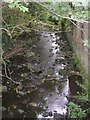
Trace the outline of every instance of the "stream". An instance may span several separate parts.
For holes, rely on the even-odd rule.
[[[3,77],[3,91],[2,96],[3,100],[2,103],[3,107],[2,111],[3,115],[2,114],[3,118],[24,118],[22,119],[28,118],[32,118],[40,120],[44,119],[45,120],[49,120],[49,118],[53,118],[53,120],[60,118],[64,120],[68,119],[67,118],[67,111],[68,97],[71,96],[77,95],[77,92],[81,92],[81,88],[80,88],[76,85],[75,81],[79,79],[81,81],[82,81],[82,77],[78,75],[72,74],[79,71],[72,60],[72,51],[70,48],[69,44],[65,39],[63,35],[63,34],[56,32],[58,33],[50,32],[52,33],[44,32],[37,32],[33,31],[31,35],[32,43],[29,44],[31,38],[27,37],[26,36],[26,40],[22,38],[23,39],[18,41],[25,41],[27,44],[24,45],[22,50],[16,54],[9,58],[8,67],[11,72],[12,70],[11,78],[15,81],[20,82],[20,84],[16,84],[9,80]]]

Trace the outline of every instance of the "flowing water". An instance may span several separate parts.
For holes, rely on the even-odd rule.
[[[57,118],[61,118],[66,119],[67,115],[67,107],[68,101],[67,97],[71,95],[76,95],[78,90],[80,90],[81,89],[76,86],[75,81],[73,75],[71,75],[72,71],[74,71],[75,73],[76,68],[71,58],[72,56],[72,52],[69,47],[68,43],[60,33],[56,33],[38,32],[33,32],[31,37],[33,42],[32,41],[32,45],[28,45],[23,48],[22,52],[15,55],[9,59],[8,68],[12,71],[12,75],[11,75],[13,80],[20,82],[19,86],[15,84],[5,78],[3,78],[4,91],[3,92],[3,118],[31,118],[40,119],[45,118],[45,120],[49,119],[50,118],[56,119]]]

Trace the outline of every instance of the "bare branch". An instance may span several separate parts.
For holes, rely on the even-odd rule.
[[[5,75],[0,74],[0,76],[5,77],[10,80],[14,83],[16,84],[20,84],[20,82],[18,82],[14,81],[11,77],[8,76],[7,72],[6,68],[7,70],[6,63],[2,58],[2,61],[4,65],[4,67]],[[10,71],[9,70],[9,72],[10,72]],[[10,74],[11,76],[11,73]]]
[[[5,28],[0,28],[2,30],[6,31],[7,33],[10,37],[11,39],[12,37],[12,36],[9,30]]]
[[[2,48],[0,46],[1,54],[1,62],[3,63],[4,67],[5,75],[2,75],[2,71],[0,74],[1,77],[5,77],[10,80],[14,83],[16,84],[20,84],[20,82],[18,82],[14,81],[11,77],[11,75],[12,71],[11,73],[9,69],[10,77],[8,76],[7,72],[7,68],[6,63],[3,58],[2,56],[4,52]]]
[[[10,77],[0,74],[1,77],[4,77],[12,81],[13,83],[21,85],[20,84],[20,82],[17,82],[10,78]]]

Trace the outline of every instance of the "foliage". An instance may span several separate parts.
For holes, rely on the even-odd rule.
[[[84,92],[83,93],[81,96],[80,95],[78,100],[80,100],[84,102],[85,104],[85,102],[89,102],[90,101],[89,94],[90,90],[89,92],[89,87],[88,83],[89,85],[88,77],[87,73],[86,73],[84,68],[83,67],[83,66],[80,61],[77,57],[76,55],[77,54],[73,54],[72,59],[79,69],[80,71],[78,74],[81,76],[83,76],[83,83],[82,84],[77,81],[77,83],[76,81],[77,85],[81,87]],[[74,52],[75,53],[75,50]]]
[[[9,8],[11,8],[11,9],[16,7],[17,8],[21,9],[20,10],[20,11],[25,12],[29,12],[28,9],[29,8],[25,6],[21,3],[19,2],[21,1],[17,0],[16,1],[8,3]]]
[[[83,20],[88,18],[88,4],[87,0],[86,1],[78,2],[73,1],[71,2],[63,2],[61,1],[57,2],[57,0],[53,1],[54,0],[50,0],[50,2],[37,3],[39,2],[36,0],[36,4],[35,2],[30,2],[29,5],[29,9],[26,5],[25,7],[25,3],[22,2],[21,4],[20,0],[15,0],[17,1],[11,2],[10,1],[9,6],[11,9],[15,7],[20,9],[21,11],[25,12],[29,12],[30,9],[31,14],[32,14],[36,15],[35,14],[39,15],[42,11],[44,14],[45,15],[41,16],[41,19],[44,20],[47,15],[45,12],[48,10],[47,14],[48,13],[54,13],[53,16],[56,17],[56,20],[61,16],[61,18],[68,17],[72,19],[76,19]],[[61,15],[59,16],[55,15],[55,13],[59,15]]]
[[[82,2],[84,1],[80,2],[73,2],[75,1],[69,2],[56,2],[56,0],[53,2],[53,0],[50,4],[46,4],[44,5],[48,7],[49,10],[50,8],[50,11],[53,11],[59,15],[63,17],[68,17],[73,19],[77,19],[75,20],[79,19],[80,20],[87,19],[88,15],[88,2],[86,1]]]
[[[73,27],[71,22],[67,20],[65,20],[63,19],[61,23],[62,23],[62,27],[63,27],[65,31],[70,31],[74,28],[71,27]]]
[[[77,67],[77,69],[78,67],[80,72],[79,73],[80,76],[83,76],[83,85],[79,84],[80,87],[81,85],[81,87],[84,91],[86,95],[88,91],[88,75],[85,70],[78,57],[76,55],[74,50],[74,53],[72,57],[72,60]]]
[[[20,2],[20,0],[17,0],[13,2],[13,0],[12,1],[8,3],[9,8],[17,8],[21,10],[23,12],[29,12],[30,15],[31,13],[31,15],[36,17],[37,16],[39,20],[46,22],[48,22],[48,19],[51,13],[52,15],[53,16],[55,20],[60,20],[58,21],[62,20],[63,18],[80,20],[87,19],[88,15],[88,4],[87,0],[83,2],[84,1],[80,2],[73,2],[75,1],[69,2],[63,2],[61,1],[57,2],[57,0],[53,1],[54,0],[49,0],[49,3],[48,1],[46,2],[40,3],[36,0],[36,2],[32,2],[28,3],[25,4],[24,2]],[[59,22],[57,23],[60,24]],[[61,17],[62,19],[60,19]]]
[[[25,26],[28,22],[28,21],[32,19],[32,17],[30,13],[29,12],[25,12],[24,14],[24,12],[19,10],[20,9],[14,8],[10,9],[8,6],[8,4],[4,4],[3,2],[3,8],[2,9],[3,13],[2,11],[2,16],[4,20],[10,28],[12,26],[21,25],[22,23],[22,27],[24,25]]]
[[[69,118],[76,118],[81,119],[85,117],[86,115],[85,111],[86,112],[84,109],[83,111],[82,108],[78,105],[73,102],[70,102],[68,105],[68,112]]]
[[[35,21],[36,20],[40,20],[46,22],[48,21],[48,18],[50,15],[49,11],[44,8],[44,7],[34,2],[30,2],[28,6],[30,14],[34,17],[36,17]]]
[[[88,94],[82,96],[78,99],[84,101],[85,102],[89,101],[88,96]]]

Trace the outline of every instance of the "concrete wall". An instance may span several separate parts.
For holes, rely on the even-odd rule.
[[[90,74],[90,68],[89,70],[90,66],[90,56],[88,54],[88,47],[86,46],[84,46],[84,40],[85,36],[89,37],[87,39],[89,38],[90,40],[90,23],[86,22],[82,23],[82,24],[78,22],[76,22],[74,23],[78,26],[77,28],[74,24],[73,27],[73,31],[67,34],[68,39],[70,43],[72,43],[74,49],[77,55],[77,56],[80,60],[83,65],[83,66],[88,74],[89,72]],[[80,29],[81,27],[84,31],[84,32]]]
[[[88,28],[88,23],[86,22],[82,24],[78,22],[76,22],[76,23],[78,27],[74,26],[73,27],[73,33],[72,37],[73,35],[72,43],[77,55],[84,67],[87,73],[88,73],[88,47],[84,45],[84,40],[86,35],[87,36],[87,40],[89,36],[90,38]],[[83,30],[83,31],[80,29],[81,27]]]

